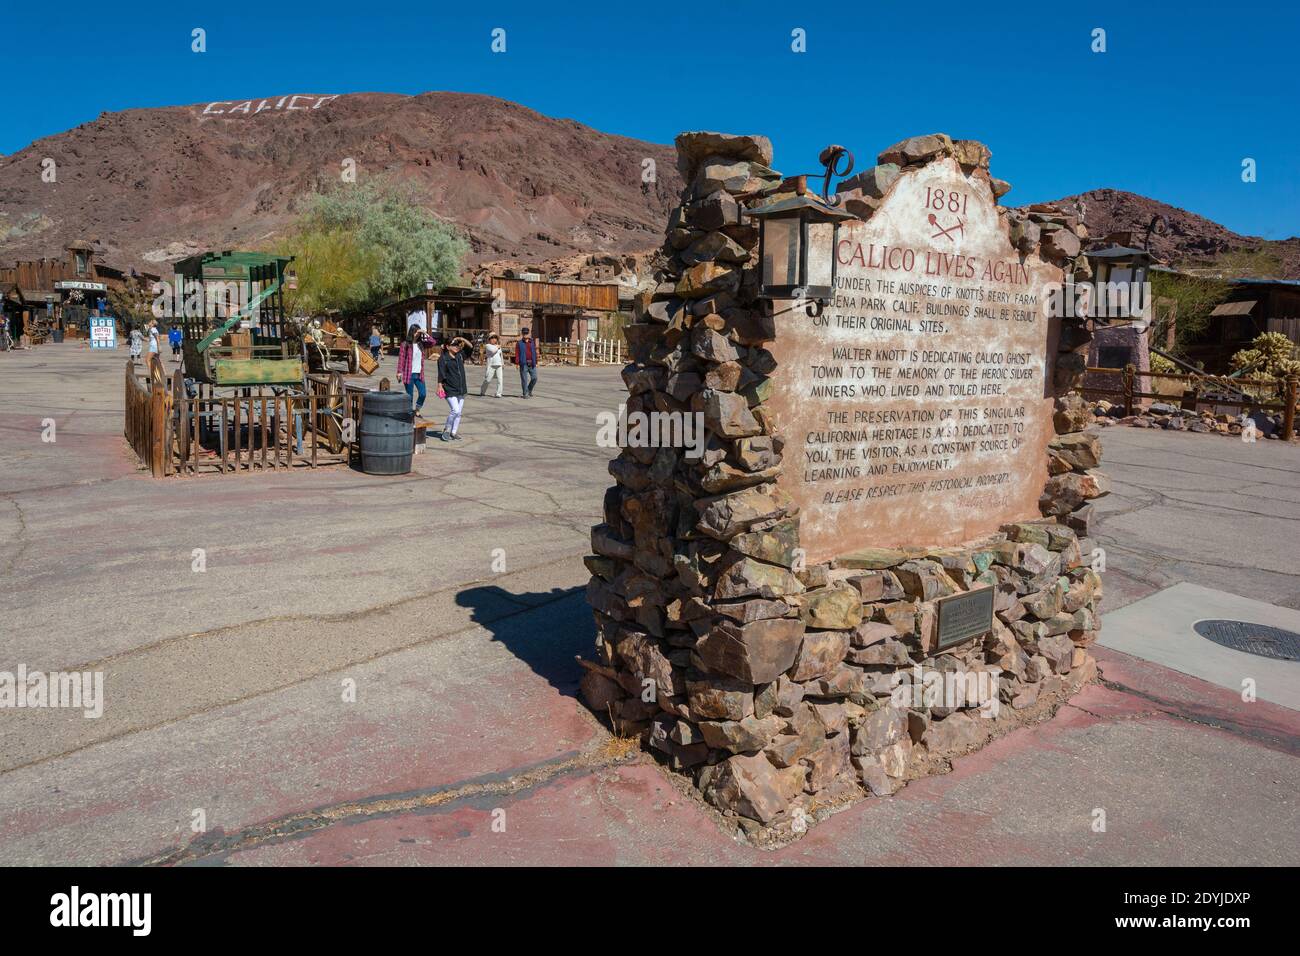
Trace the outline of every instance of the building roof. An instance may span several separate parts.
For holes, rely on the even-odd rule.
[[[220,252],[206,252],[179,260],[173,266],[175,273],[190,279],[205,278],[247,278],[253,269],[274,265],[280,273],[293,260],[293,256],[283,256],[260,252],[227,250]]]
[[[1148,259],[1152,257],[1149,251],[1126,246],[1116,245],[1085,252],[1086,256],[1090,258],[1110,259],[1144,257]]]
[[[1249,315],[1257,304],[1256,300],[1239,300],[1221,303],[1214,308],[1211,313],[1212,316],[1228,316]]]

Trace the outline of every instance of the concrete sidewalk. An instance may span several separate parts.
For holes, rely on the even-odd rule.
[[[108,703],[98,721],[59,710],[0,710],[0,863],[848,863],[1297,863],[1297,712],[1269,703],[1243,704],[1237,694],[1119,652],[1100,649],[1104,683],[1087,689],[1050,721],[1020,730],[956,764],[953,774],[914,783],[890,800],[869,799],[813,828],[803,840],[776,853],[750,849],[666,772],[610,736],[576,701],[576,654],[587,654],[594,633],[582,595],[589,526],[597,519],[610,452],[594,445],[596,413],[615,409],[624,394],[616,369],[544,369],[535,400],[469,398],[461,444],[432,446],[409,477],[383,480],[348,471],[154,481],[140,474],[120,436],[123,354],[104,356],[69,343],[0,356],[0,668],[103,670]],[[1178,555],[1177,542],[1158,537],[1168,521],[1137,522],[1143,541],[1127,540],[1118,507],[1097,532],[1124,583],[1106,598],[1155,590],[1138,557],[1147,550]],[[1294,474],[1296,450],[1267,444],[1245,465],[1212,450],[1204,467],[1190,446],[1178,461],[1189,482],[1217,482],[1219,468]],[[1143,471],[1169,459],[1137,443],[1121,437],[1113,473],[1125,494],[1140,495]],[[1223,546],[1245,593],[1257,598],[1282,576],[1265,548],[1254,578],[1229,543]],[[1270,522],[1291,521],[1294,502],[1274,499]],[[1202,436],[1176,436],[1213,450],[1231,442]],[[46,417],[57,422],[57,442],[39,440]],[[190,570],[195,547],[205,550],[207,571]],[[1106,810],[1106,833],[1091,829],[1098,808]]]

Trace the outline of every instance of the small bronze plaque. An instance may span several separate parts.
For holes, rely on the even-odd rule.
[[[937,626],[938,634],[936,650],[943,650],[987,633],[992,629],[994,589],[989,585],[977,589],[938,599],[936,603],[938,622]]]

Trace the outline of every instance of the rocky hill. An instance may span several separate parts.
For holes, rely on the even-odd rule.
[[[542,273],[575,276],[592,272],[585,256],[613,254],[614,272],[644,273],[650,259],[620,262],[620,254],[648,253],[660,245],[666,218],[682,186],[671,147],[605,134],[570,120],[550,118],[508,101],[480,95],[432,92],[421,94],[278,95],[255,100],[112,112],[0,159],[0,262],[56,254],[71,239],[97,241],[107,262],[158,270],[163,263],[206,249],[259,246],[289,226],[300,198],[355,168],[357,177],[384,176],[411,183],[434,213],[462,227],[471,241],[470,267],[490,262],[540,265]],[[1057,202],[1082,216],[1094,238],[1127,231],[1140,246],[1154,217],[1161,223],[1149,241],[1157,256],[1180,267],[1212,270],[1227,259],[1233,269],[1300,279],[1300,238],[1276,242],[1241,236],[1203,217],[1146,197],[1114,189],[1098,189]],[[45,159],[55,160],[55,182],[41,178]],[[654,182],[642,181],[647,159],[654,161]]]
[[[1080,215],[1094,240],[1113,233],[1130,232],[1135,245],[1142,247],[1154,219],[1156,226],[1150,231],[1149,249],[1167,264],[1192,271],[1219,272],[1240,274],[1255,273],[1276,278],[1300,279],[1300,238],[1273,241],[1239,235],[1211,220],[1171,205],[1133,193],[1112,189],[1099,189],[1058,200],[1055,204]]]
[[[113,112],[0,159],[0,261],[53,254],[72,238],[98,240],[109,263],[150,267],[203,249],[256,246],[290,224],[299,197],[339,178],[353,164],[359,177],[382,175],[413,184],[434,213],[463,227],[471,240],[473,262],[496,259],[544,259],[580,253],[641,251],[659,244],[666,217],[681,188],[672,148],[602,133],[570,120],[552,118],[493,97],[434,91],[421,95],[371,94],[274,96],[255,100]],[[42,181],[43,160],[55,160],[55,182]],[[643,182],[646,159],[654,161],[654,182]]]

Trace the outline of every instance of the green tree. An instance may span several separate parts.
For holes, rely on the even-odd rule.
[[[1150,274],[1153,295],[1156,299],[1165,298],[1173,300],[1176,306],[1176,332],[1174,352],[1185,354],[1186,347],[1193,342],[1205,331],[1212,309],[1226,297],[1231,288],[1228,283],[1214,279],[1153,270]],[[1159,340],[1163,342],[1163,332],[1158,329],[1155,333]]]
[[[469,245],[456,229],[421,206],[411,188],[379,180],[359,184],[343,184],[309,197],[284,249],[294,255],[299,288],[293,305],[299,311],[319,311],[331,308],[349,312],[369,310],[394,297],[416,294],[429,279],[441,287],[457,279]]]
[[[284,291],[286,307],[290,315],[315,315],[331,310],[350,312],[365,308],[369,300],[371,279],[379,267],[378,251],[358,246],[353,235],[345,230],[309,229],[298,230],[278,251],[295,256],[292,266],[297,278],[297,288]]]

